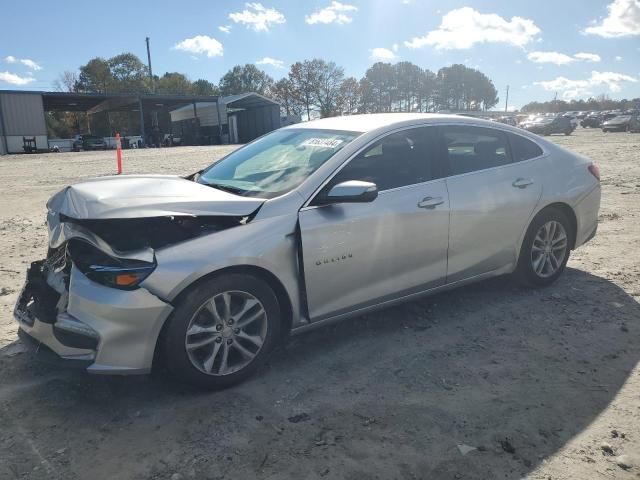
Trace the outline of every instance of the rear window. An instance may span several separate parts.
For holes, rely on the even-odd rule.
[[[543,153],[542,149],[535,143],[519,135],[509,134],[510,141],[513,159],[516,162],[522,161],[541,156]]]
[[[446,143],[449,174],[456,175],[505,165],[511,162],[507,146],[507,141],[505,133],[498,130],[472,126],[442,126],[440,127],[442,137]]]

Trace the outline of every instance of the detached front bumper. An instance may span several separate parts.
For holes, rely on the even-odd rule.
[[[16,305],[14,315],[22,330],[37,341],[45,345],[65,359],[92,361],[87,370],[92,373],[117,374],[138,374],[150,372],[158,336],[164,322],[174,308],[142,288],[129,291],[119,290],[103,286],[90,280],[72,265],[67,289],[60,281],[59,274],[49,272],[44,262],[34,262],[28,272],[25,285]]]

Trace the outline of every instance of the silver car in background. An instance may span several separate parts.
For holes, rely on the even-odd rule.
[[[279,129],[235,151],[217,163],[189,177],[143,175],[99,178],[65,188],[48,201],[49,257],[32,264],[14,313],[23,331],[64,358],[88,361],[88,372],[114,374],[148,373],[157,361],[164,363],[177,378],[207,388],[221,388],[243,380],[258,368],[284,336],[423,295],[509,273],[531,287],[550,285],[563,272],[571,251],[595,236],[600,202],[599,170],[591,161],[521,129],[477,119],[447,115],[413,114],[375,114],[322,119]]]

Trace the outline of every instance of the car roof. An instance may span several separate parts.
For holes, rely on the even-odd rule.
[[[460,115],[425,113],[380,113],[378,114],[363,114],[333,117],[305,122],[292,125],[284,128],[291,129],[304,128],[359,132],[365,133],[385,127],[397,125],[416,123],[437,123],[450,121],[470,123],[484,126],[490,122],[486,120]]]

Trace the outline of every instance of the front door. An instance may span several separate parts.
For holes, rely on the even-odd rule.
[[[315,321],[444,284],[446,275],[449,219],[449,201],[446,185],[431,141],[436,132],[432,126],[404,130],[389,135],[358,154],[330,181],[326,189],[345,180],[364,180],[376,183],[379,190],[379,197],[371,203],[348,203],[305,207],[299,212],[304,270],[310,320]]]

